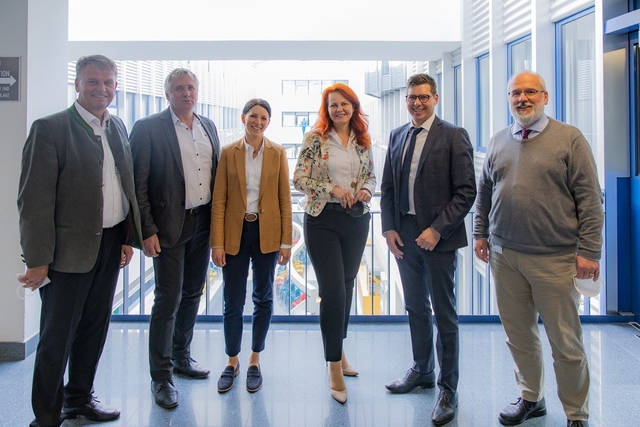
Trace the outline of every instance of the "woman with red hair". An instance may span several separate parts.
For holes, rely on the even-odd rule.
[[[329,380],[332,397],[340,403],[346,403],[347,393],[344,376],[357,376],[359,372],[349,364],[343,351],[343,341],[346,336],[355,282],[369,229],[370,217],[368,204],[375,189],[376,183],[370,149],[371,144],[366,116],[362,111],[357,95],[346,85],[338,83],[324,89],[317,121],[311,131],[305,135],[293,179],[294,187],[305,194],[304,237],[308,253],[316,275],[320,300],[320,323],[324,347],[325,358],[329,366]]]

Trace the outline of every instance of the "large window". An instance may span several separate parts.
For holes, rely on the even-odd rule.
[[[596,54],[595,47],[595,16],[592,8],[588,10],[561,21],[557,25],[558,61],[558,102],[557,115],[563,121],[573,125],[580,129],[591,146],[592,150],[596,156],[598,145],[596,128],[597,122],[596,114],[595,83]]]
[[[527,35],[507,45],[507,79],[523,70],[532,70],[532,51],[531,36]],[[513,118],[509,112],[508,115],[508,122],[509,124],[513,123]]]
[[[490,110],[489,106],[490,98],[490,81],[489,54],[484,55],[476,58],[477,102],[477,147],[479,151],[486,151],[490,137]]]
[[[508,70],[507,77],[509,78],[520,71],[532,69],[532,51],[531,36],[528,35],[507,45],[508,51],[507,50],[508,56],[507,64]]]
[[[317,112],[282,112],[282,127],[303,127],[308,128],[310,124],[316,123],[317,116]]]
[[[282,95],[320,95],[324,89],[336,83],[343,83],[348,85],[348,80],[282,80]]]

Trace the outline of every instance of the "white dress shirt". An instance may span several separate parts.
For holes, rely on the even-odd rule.
[[[422,152],[430,129],[435,119],[435,113],[430,118],[425,121],[422,125],[423,130],[417,136],[410,168],[408,188],[409,196],[409,209],[408,214],[415,215],[414,189],[417,170]],[[403,150],[403,158],[404,158],[412,132],[412,128],[410,126]]]
[[[247,209],[246,213],[259,213],[258,204],[264,152],[264,141],[262,142],[255,159],[253,155],[255,149],[244,139],[245,155],[245,172],[247,187]]]
[[[335,130],[331,129],[327,135],[330,141],[329,158],[328,165],[332,183],[341,188],[349,190],[352,195],[355,195],[357,179],[360,167],[360,161],[356,147],[357,142],[355,134],[352,130],[346,148],[342,144],[342,140]],[[330,202],[339,203],[339,199],[333,198]]]
[[[106,130],[110,115],[106,109],[102,121],[83,107],[76,101],[74,105],[79,114],[92,129],[94,133],[99,139],[102,145],[103,151],[102,171],[103,177],[102,189],[103,195],[103,228],[110,228],[122,222],[127,216],[130,206],[127,198],[122,186],[119,170],[112,153],[107,139]]]
[[[180,150],[185,179],[186,198],[185,203],[186,209],[192,209],[210,202],[212,196],[210,187],[211,183],[212,155],[213,151],[212,144],[202,125],[198,116],[196,115],[191,129],[185,124],[181,122],[174,112],[170,109],[176,132]]]

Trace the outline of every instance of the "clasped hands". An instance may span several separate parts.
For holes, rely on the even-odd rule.
[[[351,194],[352,191],[336,186],[331,190],[331,196],[336,199],[340,201],[341,206],[344,208],[351,208],[355,203],[359,201],[364,203],[368,203],[372,199],[372,194],[366,189],[361,189],[354,195]]]
[[[441,238],[440,233],[432,227],[427,227],[415,240],[416,244],[421,248],[428,251],[433,251],[437,245]],[[390,251],[397,259],[402,259],[404,254],[400,248],[404,246],[404,244],[397,231],[393,230],[389,230],[384,234]]]

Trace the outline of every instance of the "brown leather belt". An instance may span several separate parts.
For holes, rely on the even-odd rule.
[[[248,222],[253,222],[257,220],[258,218],[258,214],[256,213],[248,213],[246,214],[245,215],[244,220]]]

